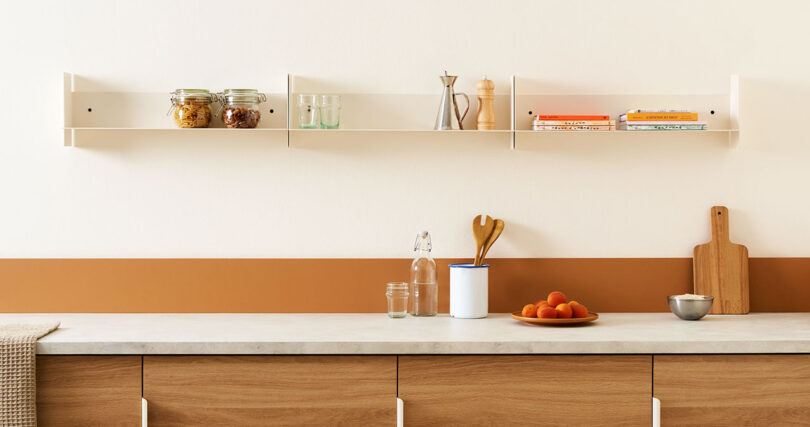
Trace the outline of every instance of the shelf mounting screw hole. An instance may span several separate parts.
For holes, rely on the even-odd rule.
[[[710,113],[712,115],[716,114],[715,113],[715,110],[711,110]]]
[[[88,108],[87,110],[88,112],[92,112],[92,108]]]
[[[528,111],[528,114],[531,115],[534,113],[532,111]]]
[[[274,109],[270,109],[269,112],[269,113],[273,114],[274,113]]]

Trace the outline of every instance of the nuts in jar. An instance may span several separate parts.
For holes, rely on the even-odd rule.
[[[198,89],[178,89],[171,93],[171,100],[172,106],[170,110],[176,125],[180,128],[204,128],[209,126],[212,115],[210,105],[214,100],[213,96],[208,90]]]
[[[266,101],[266,95],[254,89],[227,89],[219,95],[222,106],[221,117],[224,123],[227,128],[253,128],[257,127],[261,118],[261,113],[259,109],[259,103]]]
[[[242,107],[227,106],[222,113],[222,119],[226,127],[231,128],[255,128],[258,124],[261,117],[261,114],[259,110]]]

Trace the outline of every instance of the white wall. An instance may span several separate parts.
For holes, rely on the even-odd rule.
[[[692,245],[708,240],[708,211],[714,203],[730,207],[733,239],[748,245],[752,256],[810,256],[809,139],[806,123],[810,113],[810,1],[500,1],[251,1],[229,2],[99,1],[5,2],[0,17],[0,90],[6,111],[0,115],[0,257],[408,257],[416,231],[431,230],[436,256],[471,256],[470,219],[484,211],[506,220],[506,233],[490,254],[497,257],[690,257]],[[436,76],[443,69],[459,74],[466,89],[484,72],[505,92],[511,74],[549,81],[576,93],[709,93],[726,90],[730,73],[743,76],[743,127],[740,144],[732,149],[722,136],[661,135],[641,136],[563,136],[509,150],[508,144],[492,138],[373,134],[307,142],[296,148],[256,140],[119,134],[85,148],[64,148],[60,137],[58,75],[64,70],[92,79],[102,89],[163,92],[179,87],[257,87],[281,92],[285,72],[331,81],[347,91],[437,93],[441,90]]]

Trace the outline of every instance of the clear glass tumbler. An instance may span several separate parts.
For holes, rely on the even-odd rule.
[[[338,129],[340,124],[340,116],[341,104],[339,95],[322,95],[320,101],[320,114],[321,128],[326,129]]]
[[[402,318],[407,315],[409,288],[409,284],[404,282],[393,282],[386,285],[386,293],[388,304],[388,316],[392,318]]]
[[[299,123],[298,127],[301,129],[317,129],[319,126],[319,119],[318,96],[309,94],[301,94],[298,98],[298,113]]]

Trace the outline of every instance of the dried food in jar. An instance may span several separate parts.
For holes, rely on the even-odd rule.
[[[256,128],[261,118],[261,113],[259,110],[250,108],[243,107],[227,106],[222,113],[222,120],[227,128]]]
[[[227,128],[256,128],[261,120],[260,103],[266,102],[266,95],[255,89],[226,89],[219,95],[219,99],[222,105],[222,110],[216,114],[221,118]]]
[[[170,99],[172,106],[168,113],[172,113],[175,124],[180,128],[204,128],[209,126],[212,116],[210,105],[214,100],[213,96],[208,90],[202,89],[178,89],[170,93],[171,97]]]
[[[209,105],[205,103],[191,102],[187,102],[180,105],[177,105],[174,110],[174,120],[177,126],[181,128],[204,128],[209,126],[212,115]]]

